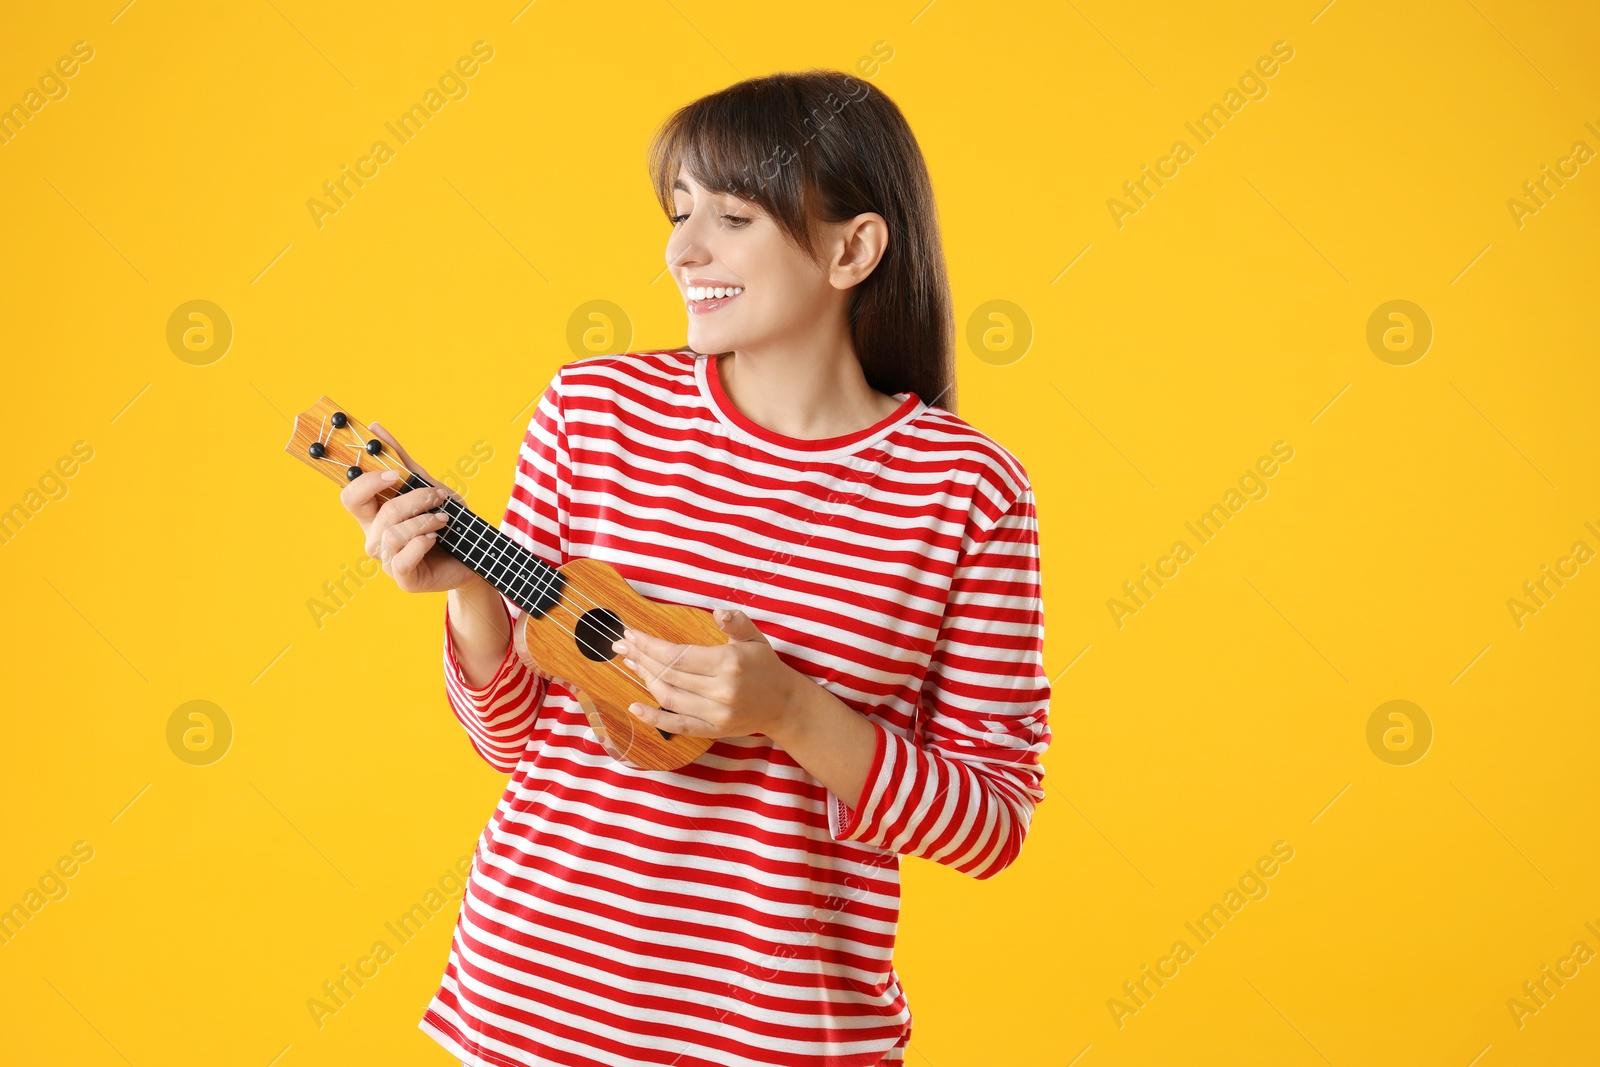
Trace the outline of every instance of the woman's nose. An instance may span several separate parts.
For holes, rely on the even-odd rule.
[[[666,252],[666,260],[669,270],[675,273],[680,273],[691,267],[704,264],[707,260],[698,245],[675,234],[673,240],[669,241]]]

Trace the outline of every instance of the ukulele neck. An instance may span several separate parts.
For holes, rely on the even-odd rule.
[[[453,495],[432,511],[446,512],[450,521],[440,530],[437,543],[486,580],[506,598],[534,618],[541,618],[558,602],[565,582],[559,571],[471,511]],[[380,493],[383,499],[433,485],[427,480],[405,467],[365,425],[355,419],[326,395],[296,418],[286,451],[341,486],[365,473],[377,470],[396,472],[401,478]]]
[[[525,549],[452,496],[434,510],[447,514],[450,520],[439,532],[438,543],[532,617],[542,617],[558,599],[564,580],[556,569]],[[400,493],[430,487],[430,483],[413,473],[396,487]]]

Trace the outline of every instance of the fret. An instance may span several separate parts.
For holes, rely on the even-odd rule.
[[[486,528],[474,525],[473,528],[479,548],[483,574],[487,580],[510,595],[514,590],[510,588],[508,565],[511,557],[504,550],[491,531]]]
[[[515,550],[509,551],[502,535],[486,528],[482,533],[485,549],[489,562],[484,574],[487,579],[498,588],[509,591],[513,584],[511,579],[515,570]]]
[[[439,532],[439,543],[459,558],[463,558],[465,547],[463,540],[464,534],[464,525],[460,517],[461,507],[454,506],[454,500],[448,501],[444,509],[450,520]]]
[[[536,617],[541,617],[557,604],[567,581],[560,572],[543,561],[529,555],[532,566],[518,578],[518,591],[521,597],[516,602],[525,606],[525,610]]]
[[[454,553],[476,571],[481,572],[487,562],[478,525],[472,522],[472,513],[459,504],[446,511],[452,517],[445,529],[453,533],[457,544],[451,549]]]

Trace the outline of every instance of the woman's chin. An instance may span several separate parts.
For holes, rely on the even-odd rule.
[[[730,351],[737,347],[737,339],[731,331],[720,329],[712,325],[698,322],[691,316],[687,325],[687,335],[689,346],[698,352],[719,352]]]

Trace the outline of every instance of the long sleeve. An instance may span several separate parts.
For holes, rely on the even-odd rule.
[[[554,567],[567,562],[570,469],[558,371],[539,401],[520,446],[512,490],[499,529],[512,540]],[[498,771],[514,772],[528,744],[549,684],[549,678],[526,666],[511,646],[491,679],[479,689],[469,686],[459,664],[449,628],[449,605],[446,601],[443,657],[447,700],[478,755]],[[521,607],[501,596],[514,636],[521,623]]]
[[[853,809],[830,797],[830,830],[836,840],[858,841],[902,854],[934,860],[979,879],[990,878],[1010,864],[1020,852],[1035,806],[1044,800],[1042,754],[1049,745],[1048,708],[1050,686],[1042,665],[1043,621],[1036,510],[1030,484],[1024,483],[1017,498],[988,530],[969,531],[955,571],[939,633],[921,693],[918,739],[903,737],[874,722],[878,742],[867,779]]]

